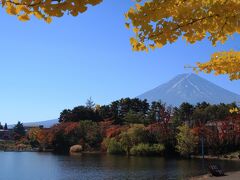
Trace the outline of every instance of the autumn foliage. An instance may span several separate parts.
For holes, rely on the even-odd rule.
[[[30,20],[30,16],[35,16],[36,18],[45,20],[47,23],[51,23],[52,19],[52,17],[60,17],[67,13],[71,14],[72,16],[76,16],[80,13],[82,13],[86,11],[89,5],[93,6],[98,4],[103,1],[101,0],[50,0],[1,0],[0,2],[5,9],[8,14],[17,16],[19,20],[23,21],[27,21]]]
[[[239,114],[235,115],[229,116],[221,120],[217,120],[208,122],[199,126],[193,128],[193,130],[194,134],[200,138],[203,137],[205,141],[206,149],[207,153],[214,154],[219,154],[226,153],[230,151],[233,151],[238,149],[240,145],[240,115]]]
[[[228,74],[230,80],[235,80],[240,79],[240,52],[238,51],[230,50],[232,51],[226,52],[226,51],[214,53],[211,58],[209,62],[203,63],[197,63],[198,69],[194,69],[198,72],[199,71],[204,71],[205,73],[209,73],[214,72],[216,76],[217,75],[224,74]]]
[[[207,154],[213,154],[217,155],[235,151],[240,147],[240,114],[228,112],[230,107],[234,108],[237,104],[226,104],[212,105],[205,102],[199,103],[195,105],[184,103],[178,107],[171,108],[160,102],[153,102],[149,104],[145,101],[134,98],[134,99],[127,98],[112,102],[110,105],[98,106],[98,108],[92,107],[90,112],[88,108],[79,106],[70,110],[64,110],[60,116],[61,121],[57,124],[50,128],[32,128],[26,131],[26,136],[23,135],[17,139],[16,144],[22,144],[36,148],[43,151],[48,150],[53,150],[57,152],[69,152],[70,147],[79,144],[83,151],[99,151],[114,154],[137,155],[152,155],[171,156],[180,154],[188,157],[193,154],[197,155],[201,153],[201,140],[204,139],[204,149]],[[100,113],[102,117],[108,117],[107,119],[83,120],[87,114],[94,118],[96,113]],[[20,121],[15,129],[17,133],[22,127]]]
[[[161,47],[169,43],[175,42],[179,37],[183,37],[188,43],[194,43],[203,39],[207,36],[214,46],[219,41],[223,43],[232,35],[236,32],[240,34],[240,30],[238,25],[239,17],[240,2],[237,0],[215,0],[211,1],[207,0],[197,0],[199,1],[191,0],[186,1],[184,0],[170,0],[166,1],[156,0],[147,1],[143,0],[139,0],[135,8],[131,8],[126,15],[126,17],[130,22],[133,27],[133,30],[136,35],[134,39],[131,40],[134,50],[144,50],[149,47],[153,49],[157,47]]]

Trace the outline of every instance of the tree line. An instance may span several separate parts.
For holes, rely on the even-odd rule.
[[[236,103],[228,104],[220,103],[222,104],[212,105],[206,102],[202,102],[195,105],[185,102],[178,107],[174,107],[168,106],[164,103],[160,101],[156,101],[149,103],[145,100],[141,100],[137,98],[122,98],[122,99],[114,101],[108,105],[95,105],[90,98],[84,106],[78,106],[71,109],[65,109],[60,113],[59,122],[78,122],[84,120],[91,120],[97,122],[109,119],[113,120],[114,124],[124,124],[131,123],[150,124],[156,122],[160,122],[170,118],[174,124],[178,125],[184,122],[188,122],[190,126],[193,126],[200,123],[207,123],[208,121],[219,120],[226,118],[228,116],[232,115],[229,110],[233,108],[237,107]]]
[[[0,121],[0,129],[7,130],[8,130],[8,128],[7,123],[3,124],[5,125],[3,126]]]
[[[108,105],[96,105],[90,98],[85,105],[63,110],[60,114],[59,123],[50,128],[35,128],[25,131],[23,125],[19,122],[14,128],[16,142],[22,143],[42,150],[51,149],[57,152],[68,152],[71,146],[76,145],[81,145],[84,151],[99,151],[114,154],[137,155],[153,155],[170,156],[181,155],[187,157],[193,154],[197,155],[201,153],[201,138],[204,138],[205,152],[208,154],[222,154],[231,151],[235,151],[240,148],[240,114],[236,113],[230,113],[230,109],[236,107],[236,103],[214,105],[204,102],[193,105],[188,103],[183,103],[178,107],[171,107],[161,102],[155,102],[149,103],[145,100],[141,100],[136,98],[122,98],[122,99],[114,101]]]

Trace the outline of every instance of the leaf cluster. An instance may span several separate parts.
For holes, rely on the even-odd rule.
[[[82,13],[86,11],[88,7],[88,5],[92,5],[93,6],[98,4],[102,2],[102,0],[1,0],[0,2],[5,9],[8,14],[17,16],[19,20],[24,21],[28,21],[32,15],[39,19],[44,19],[47,23],[51,23],[52,19],[52,17],[62,17],[65,13],[70,14],[73,16],[77,16],[80,13]]]

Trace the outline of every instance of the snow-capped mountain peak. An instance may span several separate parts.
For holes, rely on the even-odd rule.
[[[159,86],[137,97],[141,99],[146,99],[150,102],[160,100],[167,103],[169,105],[178,106],[184,102],[188,102],[192,104],[196,104],[196,103],[205,101],[211,103],[211,104],[228,103],[236,102],[240,101],[240,95],[233,93],[202,78],[195,74],[180,74],[171,80],[166,83]]]

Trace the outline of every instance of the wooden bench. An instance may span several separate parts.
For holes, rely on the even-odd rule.
[[[214,176],[225,176],[224,172],[223,171],[220,167],[219,165],[213,164],[209,164],[208,166],[210,173]]]

